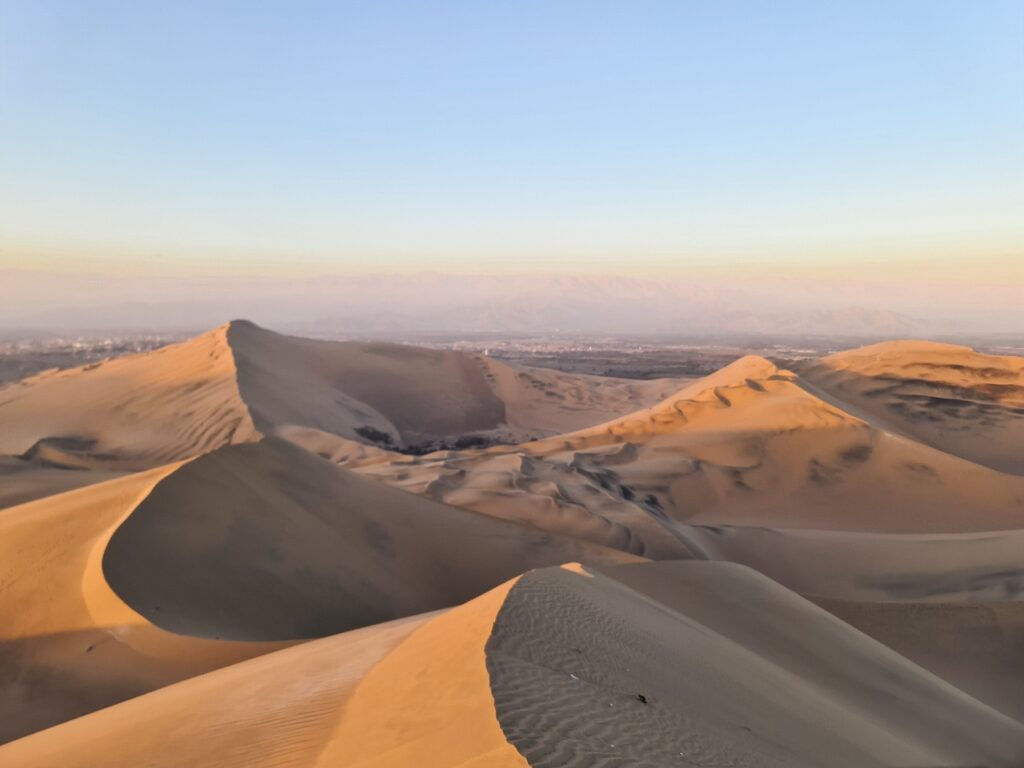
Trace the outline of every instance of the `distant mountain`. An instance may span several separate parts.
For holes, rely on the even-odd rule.
[[[82,275],[78,290],[68,289],[66,278],[8,271],[0,296],[0,328],[55,330],[182,331],[223,324],[235,317],[250,317],[259,323],[308,334],[375,335],[451,333],[660,333],[704,335],[747,333],[907,337],[970,330],[1013,331],[1015,322],[994,315],[985,323],[951,309],[948,317],[907,311],[899,306],[874,306],[871,297],[803,285],[760,284],[748,278],[691,281],[679,279],[660,280],[607,276],[518,275],[514,276],[419,274],[307,278],[179,278],[158,284],[136,277],[111,278],[105,282]]]

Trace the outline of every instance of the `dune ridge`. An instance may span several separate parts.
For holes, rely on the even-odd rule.
[[[260,436],[238,389],[236,365],[225,325],[193,339],[139,355],[127,356],[62,371],[51,371],[0,387],[0,454],[18,455],[48,466],[135,471],[180,461],[221,446],[257,440]]]
[[[283,441],[271,437],[258,444],[227,447],[198,458],[163,478],[115,531],[103,553],[103,572],[114,591],[151,621],[176,633],[246,640],[308,639],[452,605],[473,597],[527,569],[576,559],[586,562],[624,562],[635,558],[620,552],[440,504],[393,489],[333,465]]]
[[[387,449],[405,450],[464,437],[486,442],[513,442],[573,429],[619,412],[654,402],[675,385],[671,380],[639,382],[532,369],[519,369],[482,357],[397,344],[323,341],[284,336],[239,319],[180,344],[61,371],[50,371],[0,387],[0,456],[18,456],[40,465],[67,468],[139,471],[199,455],[223,446],[254,441],[288,428],[307,428]]]
[[[47,762],[71,767],[148,765],[243,766],[347,765],[356,768],[387,768],[403,766],[575,766],[602,760],[608,764],[798,766],[1016,766],[1024,754],[1024,726],[992,710],[787,590],[742,566],[716,563],[653,563],[597,568],[547,568],[518,577],[457,608],[313,641],[177,684],[0,747],[0,761],[15,768]]]
[[[6,680],[0,698],[16,714],[0,724],[0,740],[7,740],[203,672],[303,640],[453,605],[471,598],[529,568],[575,560],[598,563],[628,562],[630,555],[417,498],[341,469],[281,440],[271,438],[259,443],[225,447],[200,457],[10,508],[0,516],[0,581],[0,667]]]
[[[1024,475],[1024,454],[1018,449],[1024,442],[1024,358],[981,354],[968,347],[924,341],[893,341],[842,352],[818,360],[801,363],[798,368],[801,377],[817,391],[850,409],[856,409],[896,432],[938,449],[1003,472]]]
[[[516,582],[505,601],[488,644],[488,659],[498,715],[506,734],[535,768],[593,764],[602,761],[659,765],[818,766],[1013,764],[1024,755],[1024,727],[971,698],[750,569],[732,564],[664,562],[600,569],[588,579],[559,568],[535,571]]]
[[[700,556],[700,546],[689,531],[692,526],[738,526],[894,533],[962,533],[1019,529],[1024,518],[1024,480],[904,438],[847,412],[807,391],[794,372],[781,370],[763,358],[749,357],[687,387],[655,406],[594,427],[517,446],[432,454],[413,461],[348,458],[346,464],[368,475],[454,505],[576,535],[652,558]]]
[[[106,583],[101,564],[103,552],[117,527],[161,480],[175,471],[179,465],[171,465],[7,509],[0,516],[0,674],[0,706],[7,715],[0,722],[0,743],[191,676],[282,647],[280,643],[229,643],[184,636],[160,629],[134,610]]]

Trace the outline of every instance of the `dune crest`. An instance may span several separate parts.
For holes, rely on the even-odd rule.
[[[652,558],[700,556],[694,540],[682,526],[743,526],[907,533],[1011,530],[1024,527],[1024,484],[1022,480],[906,438],[814,394],[795,373],[779,369],[764,358],[748,357],[688,386],[654,406],[590,428],[518,446],[432,454],[417,461],[353,461],[351,465],[366,474],[457,506],[565,532]]]
[[[800,376],[812,387],[838,404],[862,413],[893,431],[941,450],[1003,472],[1024,475],[1024,398],[1024,358],[981,354],[968,347],[928,342],[886,342],[832,355],[820,360],[802,363],[799,367]]]
[[[202,456],[163,478],[117,529],[103,553],[103,571],[112,588],[140,613],[167,630],[186,635],[254,641],[308,639],[445,607],[470,599],[528,568],[576,560],[612,563],[636,559],[620,552],[415,497],[330,464],[282,440],[271,438],[257,444],[230,447]]]
[[[108,584],[100,563],[112,534],[161,480],[176,471],[176,464],[4,510],[0,522],[0,664],[6,683],[0,689],[0,708],[9,715],[0,722],[0,742],[15,738],[174,682],[281,647],[281,643],[230,643],[183,636],[160,629],[134,610]]]
[[[652,563],[576,571],[557,567],[530,572],[446,613],[385,624],[308,643],[187,681],[0,747],[0,761],[13,768],[50,763],[74,768],[131,766],[143,759],[154,768],[183,764],[228,768],[343,764],[355,768],[397,766],[560,766],[595,760],[691,766],[828,766],[981,765],[1010,768],[1024,758],[1024,726],[990,709],[768,579],[737,565],[708,563]]]
[[[414,450],[460,439],[478,443],[515,442],[596,423],[621,412],[655,402],[676,385],[670,380],[640,382],[516,367],[478,356],[397,344],[324,341],[285,336],[238,319],[188,341],[141,354],[127,356],[62,371],[51,371],[0,387],[0,453],[49,467],[137,471],[188,458],[228,445],[251,442],[286,429],[311,429],[388,450]]]
[[[628,554],[417,498],[342,469],[273,437],[258,443],[223,448],[200,457],[11,508],[0,515],[0,664],[12,681],[0,691],[0,701],[18,714],[0,724],[1,742],[203,672],[282,647],[286,642],[317,637],[453,605],[473,597],[527,569],[570,561],[616,563],[636,560]]]
[[[236,362],[228,340],[229,326],[223,326],[196,338],[150,352],[118,358],[63,371],[53,371],[0,387],[0,454],[20,455],[47,466],[123,470],[146,469],[191,457],[222,446],[255,440],[260,436],[238,389]]]

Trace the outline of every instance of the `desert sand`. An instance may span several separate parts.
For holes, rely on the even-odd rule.
[[[180,344],[66,371],[48,372],[0,387],[0,662],[0,765],[467,766],[657,765],[816,766],[1016,766],[1024,764],[1024,613],[1023,361],[930,342],[892,342],[786,367],[751,355],[697,382],[631,381],[516,367],[486,357],[396,345],[297,339],[237,321]]]
[[[63,469],[41,465],[21,458],[6,456],[0,458],[0,509],[92,484],[117,477],[119,473],[100,470],[67,471]]]
[[[576,560],[594,563],[619,563],[636,559],[628,554],[421,499],[353,474],[278,439],[223,448],[191,461],[133,475],[5,510],[0,518],[0,614],[4,628],[3,665],[10,683],[0,694],[18,714],[0,725],[6,738],[104,706],[176,680],[279,647],[281,642],[326,635],[460,603],[530,568]]]
[[[197,455],[227,445],[256,441],[280,428],[304,427],[387,447],[403,448],[469,436],[484,440],[518,441],[577,428],[658,401],[676,387],[671,380],[640,382],[513,367],[477,356],[393,344],[320,341],[283,336],[240,320],[190,340],[146,353],[122,357],[62,371],[50,371],[0,387],[0,455],[17,456],[50,467],[131,470],[146,469]]]
[[[555,766],[593,764],[784,766],[1017,765],[1024,754],[1024,728],[763,576],[741,566],[712,563],[656,563],[598,569],[556,568],[530,572],[444,614],[403,620],[308,643],[180,683],[1,747],[4,765],[301,766]]]
[[[1005,472],[1024,475],[1024,399],[1024,358],[980,354],[968,347],[917,341],[883,343],[839,353],[797,368],[802,378],[823,394],[899,432],[938,449]]]

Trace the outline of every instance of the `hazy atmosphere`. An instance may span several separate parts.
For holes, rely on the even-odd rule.
[[[0,18],[0,324],[23,327],[122,326],[196,328],[243,315],[271,323],[386,331],[401,326],[526,331],[528,323],[496,308],[488,318],[472,305],[488,292],[469,276],[534,276],[541,295],[557,290],[551,275],[594,279],[624,307],[639,306],[629,330],[682,331],[711,308],[743,328],[743,313],[771,314],[766,330],[813,330],[806,311],[876,317],[881,333],[1024,331],[1019,295],[1024,288],[1024,49],[1020,2],[726,3],[615,3],[437,4],[22,2],[3,0]],[[568,307],[526,313],[570,330],[612,330],[620,318],[594,312],[567,287]],[[427,271],[432,289],[407,302],[408,280]],[[385,275],[371,303],[354,275]],[[430,305],[436,285],[451,316]]]

